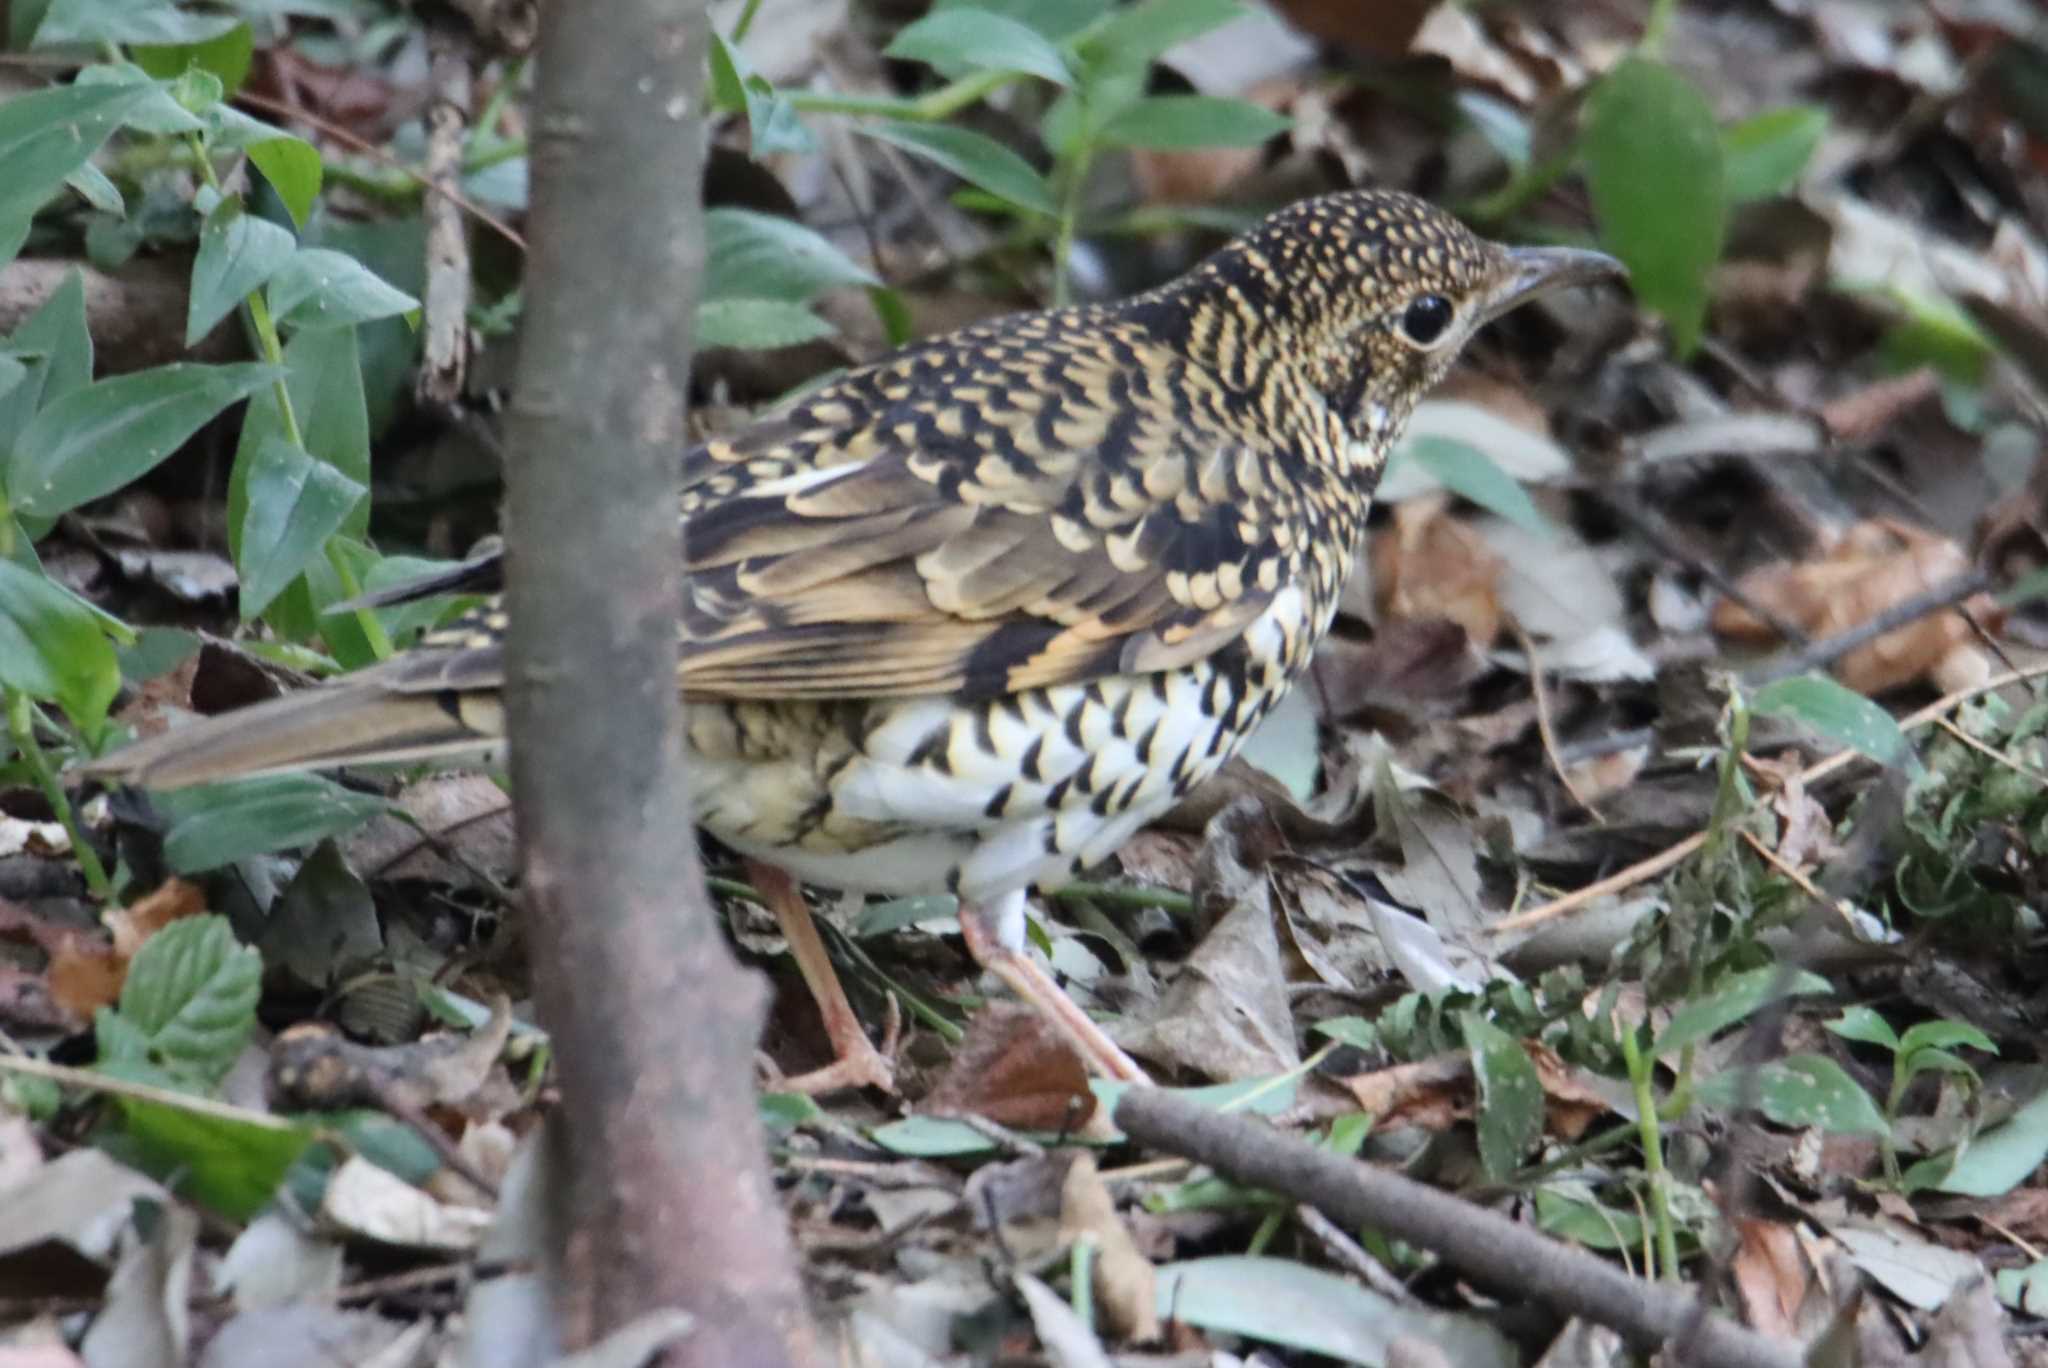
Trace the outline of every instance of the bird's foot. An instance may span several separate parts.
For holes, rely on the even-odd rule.
[[[768,1091],[793,1092],[813,1096],[860,1087],[874,1087],[892,1096],[896,1094],[893,1062],[901,1038],[902,1017],[895,995],[890,994],[883,1042],[878,1049],[855,1024],[852,1035],[832,1040],[836,1058],[832,1064],[794,1076],[782,1075],[763,1057],[764,1086]]]
[[[1145,1085],[1152,1083],[1150,1077],[1064,990],[1050,973],[1023,951],[1005,945],[982,908],[962,904],[959,920],[967,947],[974,960],[993,973],[1065,1035],[1091,1071],[1109,1079]]]

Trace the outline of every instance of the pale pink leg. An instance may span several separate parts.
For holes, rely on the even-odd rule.
[[[796,881],[781,869],[756,861],[748,861],[749,878],[776,917],[819,1012],[836,1057],[834,1064],[779,1082],[778,1089],[813,1094],[869,1085],[894,1093],[893,1066],[888,1054],[877,1050],[867,1037],[848,1000]],[[893,1026],[884,1048],[893,1054],[895,1030]],[[892,1015],[892,1023],[900,1027],[900,1020]]]
[[[1021,940],[1022,894],[1018,894],[1014,905],[1008,900],[985,907],[962,902],[959,913],[961,929],[970,954],[1065,1035],[1093,1071],[1109,1079],[1149,1085],[1149,1075],[1070,998],[1053,977],[1024,951],[1011,945],[1003,922],[1016,920],[1016,939]]]

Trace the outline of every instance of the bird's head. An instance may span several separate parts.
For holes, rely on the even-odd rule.
[[[1507,247],[1479,237],[1449,214],[1412,195],[1359,189],[1306,200],[1277,212],[1197,269],[1194,278],[1204,293],[1229,299],[1228,310],[1246,316],[1241,341],[1302,369],[1354,436],[1383,455],[1423,394],[1443,376],[1467,340],[1484,324],[1546,290],[1626,276],[1621,263],[1599,252],[1557,247]]]

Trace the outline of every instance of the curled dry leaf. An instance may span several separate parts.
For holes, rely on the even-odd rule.
[[[326,1224],[346,1234],[368,1238],[388,1245],[458,1252],[473,1249],[492,1220],[490,1213],[476,1207],[447,1205],[361,1156],[351,1156],[334,1172],[323,1198],[319,1215]]]
[[[1888,518],[1857,523],[1813,560],[1766,565],[1743,575],[1738,586],[1751,599],[1819,640],[1845,632],[1907,599],[1966,574],[1972,566],[1955,542],[1921,528]],[[1989,675],[1989,662],[1976,643],[1975,630],[1960,612],[1948,610],[1908,623],[1845,655],[1832,668],[1838,680],[1858,692],[1874,694],[1924,680],[1945,691],[1968,686]],[[1772,629],[1739,603],[1726,599],[1715,606],[1711,622],[1716,632],[1732,640],[1762,643],[1777,640]],[[2003,611],[1989,595],[1976,594],[1962,606],[1987,631],[2003,624]]]
[[[1751,1325],[1778,1338],[1799,1339],[1799,1314],[1813,1283],[1813,1273],[1792,1228],[1780,1222],[1745,1219],[1736,1222],[1740,1244],[1731,1262],[1731,1271]]]
[[[1391,527],[1373,537],[1370,555],[1376,607],[1382,617],[1414,621],[1440,619],[1457,623],[1476,647],[1489,648],[1502,630],[1502,612],[1497,588],[1502,562],[1473,528],[1449,514],[1449,496],[1435,495],[1413,499],[1395,508]]]
[[[919,1105],[922,1113],[938,1116],[976,1115],[1010,1128],[1077,1134],[1094,1133],[1097,1105],[1083,1061],[1063,1035],[1040,1014],[1020,1003],[991,1003],[970,1020],[966,1039],[953,1053],[948,1069]]]
[[[1469,1053],[1461,1050],[1342,1079],[1362,1109],[1378,1117],[1377,1126],[1406,1125],[1439,1132],[1476,1115],[1476,1086]],[[1596,1119],[1616,1109],[1613,1102],[1591,1076],[1572,1068],[1546,1046],[1523,1041],[1544,1093],[1546,1132],[1568,1143],[1581,1138]]]
[[[1061,1238],[1068,1243],[1087,1235],[1096,1241],[1093,1285],[1097,1302],[1110,1333],[1126,1341],[1153,1341],[1161,1335],[1155,1295],[1155,1271],[1116,1212],[1114,1201],[1099,1173],[1092,1153],[1082,1152],[1069,1167],[1062,1189]]]
[[[118,1000],[130,961],[150,937],[174,921],[204,913],[207,909],[203,889],[175,877],[134,903],[108,911],[103,919],[112,938],[105,941],[77,931],[66,933],[46,947],[50,956],[48,981],[51,998],[62,1010],[88,1022],[97,1008],[114,1004]]]

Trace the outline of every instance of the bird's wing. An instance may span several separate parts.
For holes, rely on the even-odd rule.
[[[918,352],[897,367],[854,373],[778,418],[691,450],[683,474],[688,591],[681,615],[681,682],[693,696],[820,699],[943,694],[983,697],[1117,673],[1149,673],[1201,658],[1237,637],[1294,576],[1314,498],[1185,400],[1204,381],[1173,356],[1114,349],[1062,349],[1056,342],[1028,360],[1054,371],[1049,384],[1027,388],[1003,371],[1000,344],[938,353],[954,374],[917,374]],[[494,687],[503,607],[494,599],[428,640],[441,658],[398,668],[389,682],[428,690]],[[486,582],[471,569],[466,588]]]

